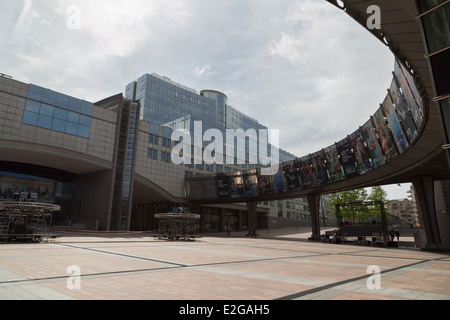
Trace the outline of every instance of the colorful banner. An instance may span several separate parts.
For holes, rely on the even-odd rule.
[[[245,192],[245,196],[251,197],[252,196],[256,196],[258,193],[258,181],[255,168],[252,170],[244,171],[243,173],[243,177]]]
[[[398,118],[403,129],[410,144],[414,141],[417,136],[418,132],[413,118],[409,110],[407,102],[402,93],[395,79],[394,78],[391,84],[390,91],[391,97],[396,109]]]
[[[313,186],[320,186],[329,183],[329,179],[327,170],[326,165],[325,157],[322,151],[318,151],[318,152],[311,154],[310,157],[312,163],[313,169]]]
[[[231,173],[230,178],[231,187],[230,185],[231,192],[231,197],[243,197],[244,195],[244,183],[241,171],[239,171]]]
[[[343,167],[341,162],[339,158],[338,152],[335,145],[333,145],[325,149],[324,148],[324,153],[326,161],[326,165],[328,172],[329,176],[329,180],[333,183],[344,179],[345,177]]]
[[[299,174],[297,170],[297,168],[294,161],[290,161],[283,164],[283,172],[284,178],[286,182],[287,191],[296,191],[301,189]]]
[[[409,109],[412,115],[415,122],[417,128],[420,128],[423,122],[423,102],[421,97],[417,89],[414,81],[412,77],[406,69],[396,60],[394,67],[394,74],[401,88],[405,98],[407,100]]]
[[[387,95],[382,105],[383,111],[387,119],[389,127],[396,142],[397,148],[399,153],[402,154],[409,146],[403,133],[401,126],[397,117],[393,103],[391,99],[390,95]]]
[[[305,156],[296,160],[296,166],[298,169],[300,179],[302,186],[303,189],[311,188],[314,184],[313,169],[310,157],[309,156]]]
[[[352,148],[350,142],[348,138],[345,138],[340,141],[336,143],[337,150],[340,158],[345,175],[346,178],[349,178],[354,177],[358,175],[355,158],[354,157],[352,152]]]
[[[365,141],[371,160],[372,168],[375,169],[379,167],[385,163],[384,156],[382,152],[377,138],[376,133],[371,120],[369,120],[361,127],[361,131]]]
[[[358,170],[358,174],[362,175],[371,171],[372,170],[370,156],[368,150],[366,146],[365,140],[360,130],[359,129],[349,135],[349,138],[352,148],[357,165]]]
[[[258,193],[261,195],[266,195],[274,193],[275,189],[275,182],[274,178],[276,178],[272,175],[261,175],[261,170],[257,168],[258,186]]]
[[[221,198],[226,198],[230,197],[230,178],[227,174],[223,173],[221,173],[216,176],[217,186],[218,197]]]
[[[388,161],[398,156],[396,145],[390,129],[388,125],[387,119],[384,114],[382,108],[379,108],[375,113],[373,117],[373,122],[377,133],[379,138],[382,151],[385,156],[385,160]]]

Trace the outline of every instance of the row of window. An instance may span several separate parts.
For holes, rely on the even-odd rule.
[[[82,100],[44,88],[31,84],[30,83],[28,91],[27,98],[33,100],[45,103],[46,104],[58,107],[65,109],[88,116],[92,116],[93,104],[87,101]]]
[[[214,172],[214,165],[212,164],[206,164],[202,163],[200,164],[195,164],[195,169],[196,168],[202,170],[206,170],[212,172]],[[224,173],[222,172],[230,173],[233,171],[231,168],[216,164],[215,167],[215,172],[218,173]],[[158,158],[158,150],[152,148],[148,148],[148,150],[147,157],[151,159],[157,160]],[[167,152],[161,151],[161,156],[160,160],[167,162],[171,162],[171,152]],[[255,165],[247,164],[244,164],[240,167],[252,169],[255,168]],[[186,164],[187,168],[188,167],[194,168],[194,164]]]
[[[23,123],[56,131],[76,135],[81,137],[88,138],[90,132],[91,118],[85,115],[63,109],[46,104],[37,102],[32,100],[27,100],[26,102],[25,109],[22,121]]]

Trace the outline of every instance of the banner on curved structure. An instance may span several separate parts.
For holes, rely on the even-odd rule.
[[[262,175],[260,169],[257,169],[258,189],[258,194],[261,195],[267,195],[272,194],[274,193],[276,188],[275,184],[275,180],[273,175]]]
[[[312,161],[313,175],[313,186],[316,186],[315,187],[327,184],[330,182],[326,166],[325,156],[322,150],[319,151],[314,153],[310,155],[311,163]]]
[[[365,140],[360,130],[359,129],[348,136],[354,155],[357,166],[359,176],[365,174],[371,171],[372,169],[370,157],[368,150],[366,147]]]
[[[355,164],[355,159],[352,150],[351,144],[348,138],[345,138],[340,141],[336,143],[337,150],[340,158],[345,175],[346,178],[350,178],[354,177],[358,175],[357,168]]]
[[[391,85],[389,93],[394,104],[398,118],[406,136],[410,144],[414,141],[418,133],[414,119],[409,110],[407,102],[398,84],[396,79],[393,79]]]
[[[230,174],[230,191],[231,197],[243,197],[244,195],[244,183],[241,171],[237,171]]]
[[[423,122],[423,102],[418,90],[412,77],[410,73],[400,64],[398,60],[395,60],[394,70],[394,74],[399,84],[404,96],[408,103],[409,109],[415,122],[417,128],[421,129],[420,128]]]
[[[398,156],[396,144],[391,131],[389,127],[387,119],[384,114],[382,108],[379,108],[374,115],[372,119],[379,139],[382,151],[385,157],[385,161],[389,161]]]
[[[284,166],[282,162],[279,166],[280,167],[278,171],[274,176],[275,190],[276,193],[281,193],[286,192],[287,188],[286,187],[286,183],[283,172],[283,170]]]
[[[221,173],[216,175],[217,189],[217,193],[219,198],[226,198],[230,197],[230,178],[227,174],[223,173]]]
[[[384,156],[381,150],[380,144],[379,143],[371,120],[368,120],[361,128],[361,132],[364,138],[365,144],[368,150],[371,161],[372,168],[375,169],[379,167],[385,163]]]
[[[242,175],[244,184],[244,188],[245,196],[250,197],[259,195],[258,194],[258,180],[256,172],[256,169],[254,169],[250,170],[244,171]]]
[[[314,183],[313,170],[313,168],[310,157],[311,156],[307,155],[297,159],[295,162],[296,164],[296,168],[298,168],[299,175],[302,187],[302,189],[305,189],[312,188]]]
[[[335,145],[333,145],[323,149],[326,161],[326,166],[328,171],[329,177],[330,182],[334,183],[339,181],[345,179],[345,177],[343,167],[341,161],[340,161],[337,149]]]
[[[406,151],[409,146],[407,141],[405,137],[399,121],[397,117],[393,102],[392,101],[390,95],[387,95],[383,102],[382,107],[384,114],[387,119],[389,127],[391,130],[399,152],[401,154]]]
[[[288,161],[283,164],[283,174],[286,185],[286,191],[296,191],[301,189],[300,179],[298,170],[297,169],[296,162],[294,161]]]

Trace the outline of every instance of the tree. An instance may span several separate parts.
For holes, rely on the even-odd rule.
[[[371,193],[369,196],[369,201],[381,201],[385,203],[386,205],[388,201],[389,201],[387,192],[380,186],[376,186],[372,187]],[[379,216],[380,214],[379,206],[372,206],[371,210],[371,215],[374,216]],[[387,215],[389,214],[387,205],[385,207],[386,216]]]
[[[364,202],[368,201],[368,195],[366,189],[354,189],[335,193],[330,195],[329,200],[328,208],[331,210],[335,210],[336,204],[353,203],[357,203]],[[364,217],[369,214],[368,207],[363,205],[355,205],[353,206],[342,206],[340,210],[341,210],[341,217],[349,219],[355,222],[357,216],[360,218]]]
[[[370,195],[368,195],[367,189],[356,189],[330,194],[328,208],[331,210],[335,210],[337,204],[361,203],[362,202],[382,201],[387,204],[388,198],[387,193],[380,185],[372,187]],[[352,206],[341,206],[340,210],[341,212],[341,217],[351,220],[354,223],[358,223],[363,222],[370,218],[380,217],[381,213],[379,205],[354,205]],[[389,208],[385,207],[386,215]]]

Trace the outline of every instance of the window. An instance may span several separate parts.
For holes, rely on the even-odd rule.
[[[35,126],[37,126],[38,120],[38,114],[33,112],[25,111],[24,114],[23,119],[23,123]]]
[[[154,134],[150,134],[149,137],[149,143],[157,145],[158,143],[158,136]]]
[[[24,115],[22,121],[23,123],[40,127],[56,131],[75,135],[86,138],[89,137],[91,122],[91,117],[93,105],[89,102],[70,97],[66,95],[62,94],[30,84],[27,96]]]
[[[440,7],[423,16],[423,22],[425,34],[426,34],[429,51],[431,53],[439,50],[445,47],[450,45],[450,3],[449,3]]]
[[[153,159],[157,159],[157,157],[158,151],[150,148],[148,150],[148,157]]]
[[[171,154],[166,152],[161,152],[161,160],[166,162],[170,162],[171,160]]]
[[[431,9],[441,3],[445,1],[446,0],[419,0],[420,7],[421,11],[421,13],[423,13]]]

